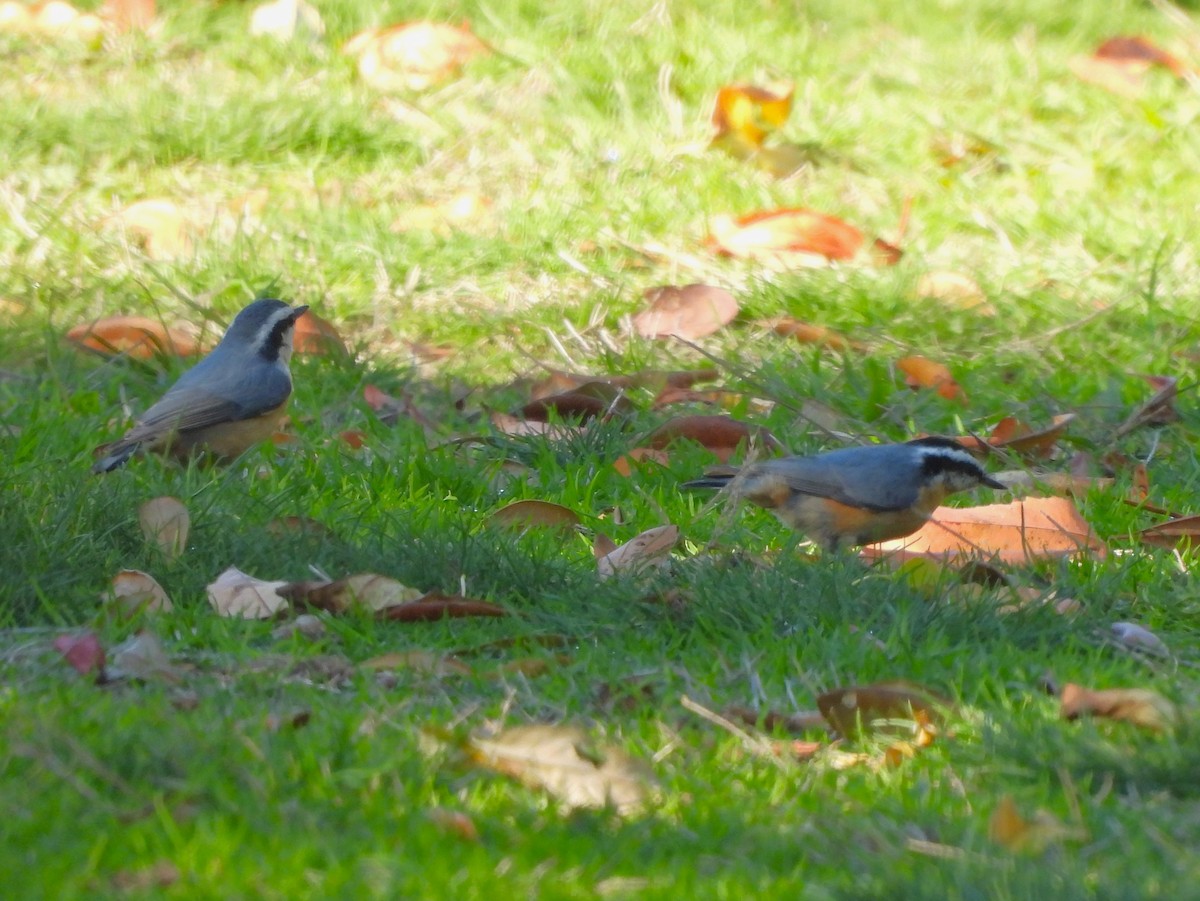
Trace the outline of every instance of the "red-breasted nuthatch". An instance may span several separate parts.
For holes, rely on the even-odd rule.
[[[97,455],[104,454],[92,467],[93,473],[107,473],[119,467],[140,450],[160,451],[182,458],[201,451],[226,459],[236,457],[252,446],[270,437],[282,418],[292,387],[289,363],[292,353],[294,325],[308,307],[294,307],[275,299],[257,299],[238,314],[217,346],[173,385],[158,402],[151,406],[121,440],[96,448]]]
[[[727,488],[735,498],[744,498],[774,513],[784,524],[808,535],[829,550],[904,537],[918,530],[948,495],[983,485],[1001,490],[1007,487],[990,476],[963,446],[950,438],[924,437],[901,444],[846,448],[810,457],[793,456],[759,461],[737,470],[714,472],[703,478],[683,483],[683,488]]]

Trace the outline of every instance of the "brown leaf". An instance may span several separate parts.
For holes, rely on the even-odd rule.
[[[858,734],[860,730],[868,732],[895,725],[896,720],[904,721],[904,731],[912,731],[915,723],[918,732],[934,730],[943,717],[944,711],[953,705],[949,700],[920,685],[900,680],[832,690],[817,697],[818,708],[832,728],[844,736],[851,737]]]
[[[1064,825],[1046,811],[1038,811],[1032,820],[1027,820],[1019,813],[1011,796],[1005,794],[989,819],[988,832],[991,841],[1011,851],[1040,854],[1051,845],[1067,840],[1087,840],[1088,834],[1085,829]]]
[[[104,593],[104,602],[114,607],[122,617],[128,618],[141,613],[165,613],[173,611],[173,605],[162,586],[149,574],[138,570],[123,569],[114,576],[110,589]]]
[[[1050,426],[1036,431],[1013,417],[1006,417],[999,422],[993,430],[989,438],[989,443],[992,447],[1001,448],[1036,459],[1042,459],[1048,457],[1053,453],[1056,443],[1071,422],[1077,417],[1075,413],[1055,415]]]
[[[1138,533],[1139,540],[1146,544],[1163,547],[1172,548],[1187,544],[1194,546],[1200,544],[1200,515],[1191,515],[1177,518],[1145,529]]]
[[[712,123],[716,131],[715,144],[729,137],[752,149],[761,147],[767,135],[782,126],[790,115],[794,93],[794,85],[790,83],[764,88],[746,84],[726,85],[718,91],[712,116]]]
[[[337,330],[330,322],[318,316],[309,309],[295,321],[293,344],[295,352],[299,354],[322,355],[334,353],[343,355],[348,353],[344,342]]]
[[[506,609],[490,602],[472,599],[457,595],[446,595],[436,592],[430,592],[418,600],[385,609],[378,614],[378,618],[391,621],[414,622],[434,621],[446,618],[481,617],[498,617],[510,615]]]
[[[598,560],[598,570],[601,581],[621,573],[630,574],[668,565],[670,552],[679,539],[680,533],[677,526],[669,524],[647,530],[624,544],[614,549]]]
[[[533,527],[546,528],[567,531],[580,524],[579,516],[573,511],[561,505],[539,500],[522,500],[513,502],[491,514],[487,522],[523,530]]]
[[[343,613],[352,609],[363,609],[376,612],[411,602],[424,596],[425,592],[406,586],[394,579],[380,575],[368,573],[355,575],[326,583],[315,583],[305,582],[291,583],[280,588],[277,594],[293,602],[335,613]]]
[[[170,200],[155,198],[135,202],[102,222],[106,226],[120,229],[140,243],[148,257],[155,260],[170,260],[191,255],[193,247],[193,237],[199,234],[199,229],[182,207]]]
[[[191,356],[200,353],[201,348],[194,339],[181,331],[167,327],[156,320],[139,316],[112,316],[97,320],[89,324],[76,326],[67,333],[68,340],[86,349],[106,354],[122,354],[139,359],[152,359],[159,356]]]
[[[1149,690],[1128,688],[1101,690],[1090,690],[1073,683],[1067,683],[1062,689],[1060,715],[1065,719],[1072,720],[1084,715],[1096,716],[1129,722],[1153,731],[1165,731],[1173,727],[1179,721],[1179,712],[1172,702],[1155,692]]]
[[[734,320],[739,310],[737,301],[727,290],[703,284],[690,284],[682,287],[666,286],[649,289],[643,294],[650,303],[650,307],[633,318],[634,331],[640,336],[650,338],[665,338],[676,336],[689,340],[693,340],[711,335]]]
[[[582,433],[579,428],[566,425],[548,423],[521,419],[502,412],[491,412],[490,417],[493,426],[503,434],[515,437],[544,437],[550,440],[561,440],[576,436]]]
[[[53,643],[54,648],[61,653],[68,664],[82,675],[95,674],[97,681],[102,681],[105,667],[105,652],[97,635],[91,632],[80,634],[63,635],[56,638]]]
[[[622,389],[606,382],[592,381],[565,392],[536,398],[522,408],[521,415],[527,420],[545,422],[554,417],[564,421],[583,422],[593,418],[604,417],[614,414],[627,415],[635,410]]]
[[[1018,499],[1011,503],[962,508],[939,507],[926,525],[910,536],[863,547],[862,555],[871,559],[889,558],[894,563],[919,555],[945,560],[956,557],[995,556],[1005,563],[1027,563],[1040,558],[1053,558],[1083,553],[1104,557],[1108,550],[1069,499],[1060,497]]]
[[[966,403],[966,396],[961,387],[955,380],[946,366],[919,355],[912,355],[898,360],[896,366],[905,374],[908,387],[914,390],[924,388],[936,390],[939,395],[948,400],[957,400]]]
[[[1124,97],[1136,97],[1141,93],[1144,69],[1133,69],[1118,61],[1097,58],[1093,56],[1079,56],[1069,60],[1069,68],[1082,81],[1095,85],[1116,95]]]
[[[725,416],[692,415],[674,418],[655,429],[645,440],[645,445],[653,449],[665,449],[676,440],[689,440],[701,444],[712,452],[723,462],[727,462],[740,446],[755,444],[773,453],[783,452],[783,446],[768,430]]]
[[[647,766],[616,747],[594,745],[580,728],[555,725],[530,725],[510,728],[490,738],[471,738],[464,748],[470,760],[477,765],[518,779],[528,785],[547,791],[568,808],[613,806],[619,813],[631,813],[641,808],[647,799],[654,778]]]
[[[287,608],[288,600],[279,594],[279,590],[291,584],[283,581],[269,582],[253,578],[234,567],[228,567],[206,590],[209,601],[220,616],[250,619],[266,619]]]
[[[736,218],[726,215],[716,217],[712,222],[709,243],[718,253],[741,258],[774,261],[791,265],[808,266],[822,265],[831,260],[847,260],[853,258],[863,246],[864,238],[860,230],[833,216],[802,208],[785,208],[753,213]]]
[[[1135,72],[1157,65],[1167,69],[1177,77],[1183,77],[1192,70],[1176,57],[1158,47],[1146,38],[1141,36],[1118,36],[1104,41],[1093,54],[1095,58],[1122,65]]]
[[[651,448],[639,447],[631,450],[626,454],[616,460],[613,465],[619,474],[627,478],[631,477],[635,468],[643,466],[648,462],[661,466],[666,466],[669,462],[669,457],[665,451]]]
[[[143,534],[147,541],[157,546],[168,559],[173,559],[183,552],[186,547],[190,526],[190,519],[187,508],[176,497],[162,496],[147,501],[140,506],[138,513],[139,521]]]
[[[425,812],[430,820],[442,830],[465,841],[475,843],[480,841],[480,836],[478,830],[470,816],[466,812],[443,808],[431,808]]]
[[[376,89],[386,91],[422,90],[456,75],[464,64],[475,58],[489,53],[488,47],[474,35],[466,25],[457,26],[425,21],[417,21],[361,32],[344,44],[343,52],[357,57],[359,74],[367,84]]]
[[[1176,421],[1180,418],[1174,406],[1177,395],[1177,379],[1173,377],[1145,376],[1147,380],[1155,390],[1154,395],[1131,414],[1113,435],[1113,441],[1142,426],[1162,426]]]
[[[791,338],[801,343],[816,344],[840,351],[851,350],[863,350],[863,345],[851,341],[839,333],[826,327],[812,324],[789,317],[781,317],[761,323],[771,329],[778,335]]]

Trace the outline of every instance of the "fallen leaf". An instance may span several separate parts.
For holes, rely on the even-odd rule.
[[[627,415],[635,410],[623,389],[607,382],[595,381],[584,384],[565,392],[536,398],[525,405],[521,410],[521,415],[527,420],[545,422],[553,418],[577,423],[600,417],[606,417],[614,414]]]
[[[179,330],[165,326],[157,320],[139,316],[112,316],[99,319],[89,324],[76,326],[68,332],[67,339],[85,349],[107,354],[123,354],[136,359],[151,359],[161,356],[190,356],[198,354],[201,349],[195,339]]]
[[[920,685],[901,680],[837,689],[821,694],[817,699],[818,708],[831,727],[846,737],[887,728],[914,732],[934,731],[952,704],[949,700]]]
[[[644,445],[652,449],[664,449],[677,440],[688,440],[701,444],[716,455],[723,462],[727,462],[741,446],[755,445],[773,453],[783,453],[784,447],[767,429],[725,416],[692,415],[673,418],[655,429],[645,438]]]
[[[566,425],[522,419],[500,412],[491,412],[490,417],[492,425],[503,434],[515,437],[544,437],[550,440],[561,440],[573,437],[581,434],[581,429]]]
[[[171,663],[159,638],[151,632],[142,631],[122,642],[111,650],[108,666],[105,671],[107,680],[136,679],[147,681],[164,681],[176,685],[183,679],[180,671]]]
[[[1200,545],[1200,515],[1192,515],[1174,519],[1142,530],[1137,535],[1141,542],[1155,546],[1173,548],[1185,545]]]
[[[343,48],[345,53],[356,56],[359,74],[367,84],[378,90],[388,91],[423,90],[456,75],[464,64],[475,58],[489,53],[489,48],[466,27],[423,21],[417,21],[361,32],[350,39]]]
[[[137,570],[123,569],[114,576],[111,586],[104,594],[104,602],[114,607],[125,619],[143,613],[165,613],[173,611],[173,605],[163,587],[150,574]]]
[[[974,280],[965,274],[949,271],[936,270],[924,273],[917,282],[916,289],[917,298],[934,299],[963,310],[974,310],[984,315],[994,315],[995,311],[988,302],[982,290]]]
[[[294,351],[299,354],[311,354],[318,355],[334,353],[345,355],[348,351],[343,340],[335,327],[328,321],[318,316],[309,309],[295,321],[293,340]]]
[[[989,438],[988,442],[991,447],[1008,450],[1031,458],[1040,459],[1048,457],[1053,453],[1056,443],[1071,422],[1076,418],[1076,414],[1070,413],[1054,416],[1051,425],[1037,431],[1013,417],[1004,417],[994,428]]]
[[[667,453],[661,450],[651,448],[639,447],[631,450],[626,454],[616,460],[613,465],[617,472],[627,478],[632,476],[635,466],[640,467],[648,462],[661,466],[666,466],[669,462],[669,457]]]
[[[997,557],[1001,562],[1023,564],[1042,558],[1054,558],[1086,553],[1099,557],[1106,556],[1107,548],[1069,499],[1060,497],[1018,499],[1010,503],[972,507],[939,507],[923,527],[910,536],[864,547],[861,554],[870,559],[886,558],[897,564],[917,555],[947,560],[956,557]]]
[[[1011,851],[1035,854],[1040,854],[1050,846],[1067,840],[1076,841],[1086,840],[1089,834],[1083,828],[1067,826],[1045,811],[1038,811],[1032,820],[1027,820],[1019,813],[1011,796],[1004,795],[988,820],[988,834],[991,841]]]
[[[1154,633],[1148,629],[1138,624],[1129,622],[1116,622],[1111,625],[1112,634],[1119,644],[1129,649],[1146,652],[1155,656],[1164,657],[1169,657],[1170,653],[1166,644]]]
[[[1090,690],[1073,683],[1067,683],[1062,689],[1060,714],[1064,719],[1072,720],[1085,715],[1096,716],[1128,722],[1153,731],[1165,731],[1173,727],[1179,720],[1179,712],[1173,703],[1159,694],[1149,690],[1128,688],[1101,690]]]
[[[257,6],[251,15],[249,27],[249,33],[254,36],[268,36],[283,41],[289,41],[296,37],[310,41],[318,41],[324,36],[325,26],[318,11],[303,0],[275,0]]]
[[[468,598],[458,595],[445,595],[438,592],[430,592],[419,599],[380,611],[378,618],[391,621],[414,622],[436,621],[447,618],[482,617],[500,617],[510,615],[505,608],[490,602]]]
[[[679,540],[680,534],[677,526],[670,524],[647,530],[624,544],[614,549],[598,560],[598,570],[601,581],[619,574],[631,574],[644,571],[649,568],[659,568],[668,564],[671,550]]]
[[[458,837],[463,840],[475,843],[480,841],[480,836],[477,828],[471,818],[467,813],[446,808],[431,808],[425,812],[429,819],[442,830]]]
[[[168,496],[161,496],[145,502],[139,507],[138,516],[143,534],[147,541],[157,546],[168,559],[173,559],[181,554],[186,547],[190,526],[190,518],[187,508],[176,498]]]
[[[1094,53],[1095,58],[1126,66],[1132,71],[1141,71],[1156,65],[1165,68],[1177,77],[1182,78],[1192,70],[1176,57],[1158,47],[1146,38],[1141,36],[1119,36],[1105,40]]]
[[[789,317],[781,317],[761,323],[766,327],[770,328],[778,335],[791,338],[801,343],[816,344],[840,351],[849,350],[863,350],[862,344],[851,341],[839,333],[826,327],[808,323]]]
[[[117,30],[124,32],[135,30],[145,31],[150,27],[156,17],[156,0],[105,0],[100,10],[100,16],[115,26]]]
[[[139,242],[149,258],[156,260],[170,260],[191,255],[193,247],[193,237],[199,230],[182,207],[169,199],[146,199],[132,204],[104,220],[103,225],[121,229]]]
[[[726,139],[732,139],[750,149],[761,147],[767,135],[782,126],[790,115],[794,94],[794,85],[787,83],[764,88],[746,84],[727,85],[719,89],[715,102],[712,117],[712,123],[716,131],[713,143],[724,146]]]
[[[555,529],[564,531],[571,530],[581,522],[577,513],[561,505],[539,500],[523,500],[513,502],[491,514],[487,522],[523,530],[534,527]]]
[[[904,373],[908,387],[914,390],[924,388],[934,390],[945,399],[966,402],[966,396],[961,387],[955,380],[946,366],[919,355],[912,355],[898,360],[896,366]]]
[[[1145,70],[1134,70],[1120,62],[1088,56],[1078,56],[1070,60],[1069,68],[1080,80],[1097,86],[1119,96],[1133,98],[1139,95],[1143,87],[1142,78]]]
[[[333,613],[343,613],[353,609],[363,609],[375,612],[404,604],[423,597],[425,592],[406,586],[394,579],[379,574],[359,574],[325,583],[298,582],[286,584],[277,590],[278,595],[289,601]]]
[[[1145,376],[1147,380],[1155,390],[1154,395],[1130,415],[1122,425],[1118,427],[1111,440],[1115,440],[1142,426],[1163,426],[1179,420],[1179,415],[1174,406],[1177,395],[1177,379],[1173,377]]]
[[[368,659],[359,664],[360,669],[371,671],[405,670],[438,676],[455,675],[470,675],[472,671],[471,667],[452,657],[438,655],[424,649],[414,649],[405,651],[394,651]]]
[[[802,208],[785,208],[734,217],[722,214],[711,222],[709,243],[718,253],[741,258],[770,261],[801,266],[821,266],[832,260],[847,260],[853,258],[862,247],[864,240],[861,231],[833,216]]]
[[[633,318],[634,331],[640,336],[648,338],[662,338],[677,337],[692,340],[711,335],[734,320],[739,310],[737,301],[727,290],[703,284],[690,284],[682,287],[664,286],[648,289],[643,296],[650,301],[650,307]]]
[[[97,681],[103,681],[105,665],[105,652],[97,635],[91,632],[80,634],[63,635],[56,638],[53,643],[54,648],[61,653],[68,664],[82,675],[95,674]]]
[[[287,608],[289,602],[277,592],[291,583],[283,581],[269,582],[252,577],[234,567],[230,567],[206,588],[208,600],[218,614],[222,616],[249,619],[266,619]]]
[[[474,764],[518,779],[527,785],[547,791],[568,808],[611,806],[624,815],[643,808],[653,782],[653,776],[647,766],[618,748],[593,744],[582,729],[557,725],[529,725],[510,728],[490,738],[471,738],[463,749]]]

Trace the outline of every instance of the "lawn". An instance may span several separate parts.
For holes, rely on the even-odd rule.
[[[1200,510],[1196,415],[1200,92],[1194,75],[1098,65],[1088,56],[1110,37],[1140,35],[1183,60],[1200,63],[1200,19],[1192,9],[1156,2],[942,2],[381,3],[317,0],[324,36],[251,35],[252,3],[162,2],[150,29],[82,36],[0,30],[0,809],[0,864],[14,897],[321,898],[1186,898],[1200,893],[1200,598],[1191,575],[1194,551],[1140,541],[1141,529]],[[999,566],[1005,585],[979,586],[957,571],[901,570],[811,548],[761,509],[732,510],[677,487],[718,461],[702,443],[675,442],[664,461],[614,466],[672,416],[718,413],[767,429],[793,454],[934,434],[987,437],[1005,416],[1037,427],[1076,414],[1042,461],[1006,452],[983,460],[989,470],[1078,471],[1074,503],[1109,551]],[[67,340],[71,330],[119,313],[146,316],[212,344],[238,310],[264,294],[312,306],[347,346],[297,355],[287,437],[221,468],[140,458],[105,478],[90,475],[93,447],[118,437],[193,361],[173,355],[97,354]],[[231,565],[260,579],[296,583],[376,572],[413,588],[488,601],[509,615],[405,623],[357,609],[255,620],[218,616],[206,590]],[[865,251],[820,265],[719,255],[709,239],[724,217],[803,206],[903,249],[893,266]],[[413,20],[467,25],[491,49],[426,87],[385,90],[341,50],[359,31]],[[813,719],[788,723],[830,691],[902,679],[948,699],[936,730],[835,735]],[[795,85],[790,114],[767,140],[803,163],[782,177],[711,144],[713,100],[724,85]],[[612,415],[544,434],[505,425],[553,370],[602,379],[637,375]],[[692,341],[638,335],[647,288],[696,282],[727,288],[741,308],[735,321]],[[1056,694],[1067,685],[1154,691],[1175,722],[1160,730],[1101,716],[1065,720]],[[681,534],[664,568],[600,579],[593,549],[597,534],[621,543],[670,522]],[[138,508],[156,496],[178,497],[191,517],[185,551],[174,557],[143,537]],[[175,609],[123,617],[101,600],[121,569],[152,573]],[[503,529],[489,517],[514,500],[552,501],[579,516],[576,529]],[[54,641],[90,633],[109,652],[110,679],[72,669]],[[959,391],[908,387],[898,361],[917,354],[949,367]],[[658,371],[713,370],[688,401],[658,405]],[[609,766],[640,803],[579,804]],[[1146,375],[1177,379],[1177,403],[1131,420],[1156,389]],[[780,316],[834,331],[808,344],[775,333]],[[950,274],[972,299],[927,296],[930,273]],[[1167,650],[1119,641],[1114,623],[1144,626]],[[159,666],[120,652],[136,636],[162,650]],[[1012,500],[985,490],[952,499],[960,507]],[[1141,463],[1150,482],[1147,504],[1131,503]],[[161,202],[149,220],[128,214],[139,201]],[[510,755],[504,765],[484,761],[493,740]],[[564,735],[570,765],[545,759]]]

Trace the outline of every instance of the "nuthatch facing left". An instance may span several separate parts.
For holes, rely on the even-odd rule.
[[[899,444],[847,448],[809,457],[786,457],[755,462],[738,471],[725,471],[684,483],[683,488],[726,488],[734,495],[771,511],[784,524],[808,535],[828,550],[904,537],[918,530],[948,495],[982,485],[998,489],[1007,487],[988,475],[964,447],[950,438],[926,437]]]
[[[238,314],[217,346],[173,385],[158,402],[151,406],[121,440],[97,448],[95,453],[105,455],[92,466],[93,473],[107,473],[119,467],[140,450],[168,453],[180,458],[202,451],[229,460],[272,435],[281,420],[293,387],[289,366],[292,351],[294,325],[308,307],[294,307],[275,299],[259,299],[247,306]]]

